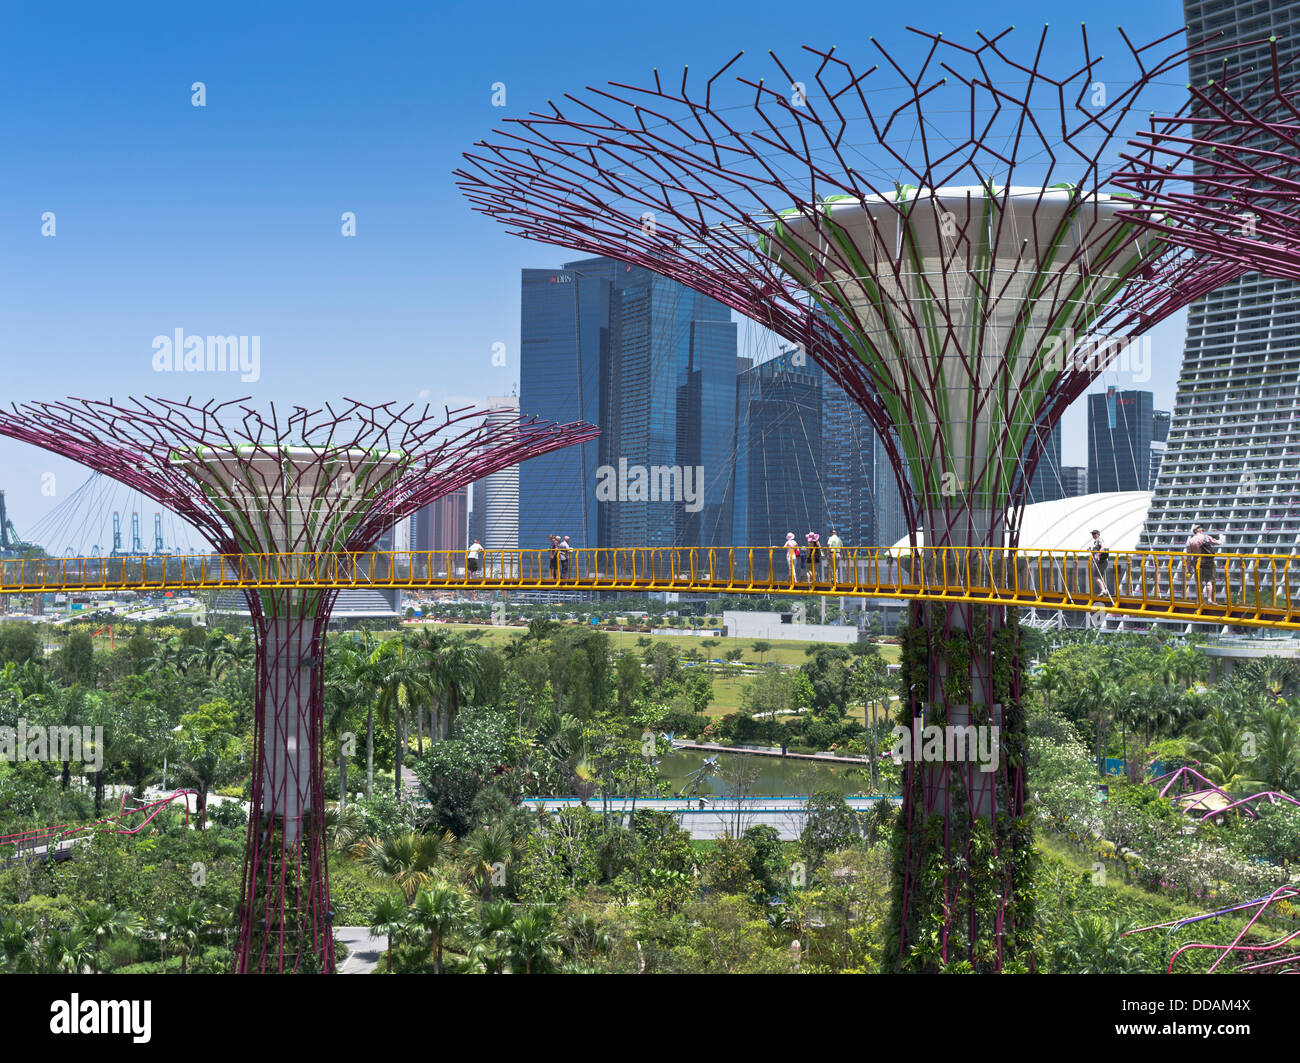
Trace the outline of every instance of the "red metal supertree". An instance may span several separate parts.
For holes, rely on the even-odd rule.
[[[1175,115],[1150,116],[1148,129],[1140,131],[1121,155],[1126,165],[1112,176],[1112,182],[1135,196],[1124,216],[1162,237],[1281,279],[1300,280],[1300,59],[1280,61],[1275,37],[1269,42],[1270,62],[1266,69],[1228,69],[1204,86],[1189,85],[1189,99]]]
[[[1084,30],[1079,67],[1055,78],[1042,67],[1046,31],[1019,58],[1004,47],[1006,33],[967,46],[921,31],[923,58],[909,71],[872,40],[895,84],[878,86],[830,51],[806,47],[796,64],[773,57],[769,79],[736,73],[740,54],[709,75],[592,89],[505,125],[493,142],[475,145],[458,177],[471,205],[519,235],[645,267],[713,297],[801,347],[865,410],[892,456],[909,521],[941,564],[976,572],[992,547],[1015,546],[1026,485],[1053,424],[1129,340],[1243,269],[1166,243],[1119,219],[1099,162],[1122,131],[1145,85],[1180,64],[1187,52],[1165,39],[1137,48],[1124,38],[1132,68],[1123,84],[1103,81]],[[895,871],[894,938],[899,969],[1012,969],[1030,963],[1032,846],[1025,808],[1019,638],[1014,609],[957,602],[913,607],[904,646],[901,724],[996,730],[997,767],[951,756],[907,759]]]
[[[502,468],[592,438],[597,430],[583,423],[562,426],[519,418],[513,411],[445,410],[344,400],[340,407],[261,413],[237,401],[204,404],[149,398],[120,403],[85,400],[17,405],[0,413],[0,433],[73,459],[152,498],[188,521],[222,554],[320,554],[365,551],[386,529],[427,503]],[[235,970],[242,972],[334,971],[334,960],[324,826],[322,711],[324,638],[337,590],[287,587],[244,591],[256,633],[255,758]]]

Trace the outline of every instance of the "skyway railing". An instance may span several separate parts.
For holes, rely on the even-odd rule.
[[[1023,607],[1090,611],[1099,621],[1113,615],[1300,630],[1300,556],[1252,554],[1187,555],[1181,552],[1112,551],[1100,567],[1087,551],[1046,551],[984,547],[926,547],[914,551],[868,548],[824,549],[815,573],[797,564],[793,574],[783,547],[668,547],[650,548],[573,549],[565,562],[553,563],[549,550],[485,550],[474,573],[469,571],[464,551],[196,555],[10,560],[0,561],[0,592],[156,590],[179,592],[218,589],[329,588],[402,588],[418,590],[673,591],[738,594],[849,596],[1001,604]]]

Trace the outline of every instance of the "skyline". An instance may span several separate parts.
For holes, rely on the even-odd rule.
[[[757,4],[739,24],[728,14],[669,3],[656,10],[665,32],[650,32],[635,13],[572,4],[562,16],[507,4],[487,32],[473,12],[428,13],[400,5],[358,13],[333,4],[311,8],[322,16],[300,24],[295,12],[250,13],[236,30],[230,17],[148,5],[124,16],[77,4],[54,49],[37,47],[49,26],[31,13],[15,15],[0,71],[0,91],[22,104],[0,115],[0,130],[15,150],[0,176],[0,284],[9,296],[0,306],[0,338],[8,371],[4,401],[136,394],[230,398],[248,394],[254,406],[355,398],[457,404],[509,393],[518,383],[520,270],[556,268],[573,255],[564,249],[519,242],[472,213],[450,175],[465,150],[501,123],[587,84],[641,78],[655,61],[665,69],[717,65],[742,47],[795,51],[785,5]],[[14,525],[26,534],[88,475],[78,466],[7,441],[0,443],[0,481]],[[232,374],[155,372],[156,340],[184,334],[256,338],[260,358],[255,381]],[[1172,408],[1186,319],[1180,314],[1154,331],[1150,381],[1109,371],[1095,385],[1150,388],[1158,408]],[[917,42],[865,12],[844,17],[834,29],[845,56],[862,57],[874,32],[903,53]],[[1120,4],[1105,4],[1093,17],[1099,28],[1121,20],[1134,39],[1158,36],[1181,25],[1180,5],[1171,2],[1133,18]],[[953,3],[934,7],[924,25],[952,36],[994,26]],[[1085,404],[1076,402],[1064,419],[1063,464],[1086,463]],[[777,345],[742,322],[740,354],[771,356]],[[1019,4],[999,16],[996,30],[1035,15],[1031,5]],[[505,85],[506,107],[492,107],[493,84]],[[203,107],[192,106],[195,82],[203,82]],[[1067,51],[1073,41],[1064,33],[1048,44]],[[53,212],[54,236],[42,236],[47,211]],[[351,211],[356,236],[342,235]],[[140,507],[149,531],[153,510]]]

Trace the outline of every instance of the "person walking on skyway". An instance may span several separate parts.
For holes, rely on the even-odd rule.
[[[1189,567],[1195,569],[1198,598],[1203,598],[1211,604],[1215,604],[1215,561],[1213,555],[1222,545],[1222,541],[1206,533],[1203,525],[1197,524],[1185,545],[1185,554],[1189,556],[1184,562],[1184,594],[1186,589],[1186,574]]]
[[[819,568],[821,550],[819,533],[809,531],[805,537],[807,544],[807,560],[806,569],[809,583],[815,583],[819,578]]]
[[[1109,553],[1097,528],[1090,532],[1091,539],[1088,546],[1090,554],[1090,567],[1093,575],[1099,585],[1100,594],[1106,597],[1111,597],[1107,582],[1107,568],[1109,560]]]
[[[550,548],[549,553],[549,573],[551,578],[554,579],[558,577],[558,552],[560,539],[558,535],[552,534],[549,537]]]
[[[843,544],[834,527],[833,526],[826,544],[829,550],[831,580],[838,583],[841,579],[839,564],[839,551]]]
[[[466,568],[467,578],[473,578],[475,573],[479,571],[484,548],[476,537],[467,551],[466,558]]]
[[[556,550],[561,579],[567,579],[570,554],[572,549],[569,541],[569,537],[564,535]]]
[[[798,574],[798,566],[800,562],[800,550],[793,532],[788,532],[784,545],[789,571],[789,579],[792,584],[796,581]]]

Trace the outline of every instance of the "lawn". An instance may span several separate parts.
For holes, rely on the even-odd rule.
[[[707,711],[709,717],[719,717],[741,709],[743,687],[762,674],[758,667],[764,663],[774,664],[782,668],[795,668],[809,660],[807,650],[823,644],[792,640],[766,640],[772,649],[761,655],[754,649],[755,639],[716,637],[717,646],[702,646],[705,637],[617,631],[607,632],[615,651],[638,653],[644,648],[637,643],[641,639],[667,643],[683,653],[695,648],[706,660],[723,659],[729,650],[742,650],[742,663],[751,667],[743,668],[728,664],[713,666],[713,699]],[[435,630],[469,634],[485,645],[500,649],[528,629],[521,627],[447,623],[427,625]],[[900,655],[898,644],[878,644],[882,656],[887,663],[898,663]],[[861,721],[863,713],[861,705],[850,709],[850,715]],[[406,624],[401,631],[417,631],[422,625]],[[393,637],[398,631],[377,632],[379,638]]]

